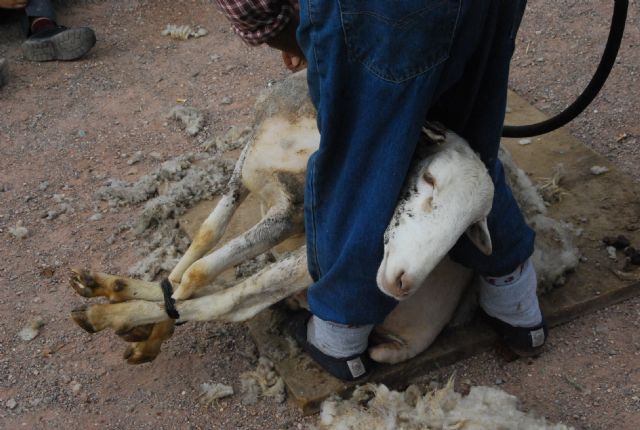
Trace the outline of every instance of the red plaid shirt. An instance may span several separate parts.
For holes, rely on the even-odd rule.
[[[296,11],[297,5],[297,0],[217,0],[222,11],[231,22],[234,30],[244,41],[251,45],[258,45],[269,40],[284,28],[289,22]]]

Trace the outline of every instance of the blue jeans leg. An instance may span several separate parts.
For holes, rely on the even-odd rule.
[[[30,18],[39,17],[45,17],[55,21],[56,19],[55,11],[51,0],[30,0],[28,6],[24,9],[25,15],[23,16],[22,23],[23,30],[28,34],[30,26]]]
[[[378,291],[375,281],[376,272],[382,257],[384,232],[392,215],[413,155],[423,121],[441,97],[465,75],[466,67],[484,45],[495,46],[494,37],[486,39],[491,23],[490,14],[513,3],[487,0],[409,0],[392,6],[387,0],[302,0],[301,5],[301,23],[297,37],[309,61],[308,79],[311,97],[318,111],[318,126],[321,133],[320,149],[309,159],[305,195],[305,218],[307,237],[309,270],[315,282],[308,291],[312,312],[322,319],[347,324],[380,323],[397,302]],[[470,107],[462,103],[459,107],[463,116]],[[492,125],[500,135],[501,120]],[[499,140],[490,142],[496,152]]]
[[[456,79],[454,83],[443,85],[444,90],[430,111],[430,116],[439,120],[467,139],[472,147],[478,152],[489,170],[495,185],[494,200],[488,223],[493,245],[493,253],[489,256],[483,255],[464,235],[450,253],[451,258],[484,275],[500,276],[511,272],[533,253],[535,234],[526,224],[519,208],[505,179],[503,166],[497,157],[506,107],[509,64],[515,45],[515,38],[526,4],[526,0],[500,2],[496,0],[489,3],[482,40],[492,42],[479,44],[460,76],[458,67],[453,66],[456,70],[447,70],[444,75],[451,79]]]

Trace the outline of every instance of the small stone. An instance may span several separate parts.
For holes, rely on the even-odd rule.
[[[506,381],[501,378],[497,378],[495,381],[495,385],[501,385],[505,383],[505,382]]]
[[[18,335],[23,341],[28,342],[34,339],[38,336],[39,332],[40,331],[30,326],[28,327],[24,327],[18,334]]]
[[[612,246],[607,246],[606,250],[609,258],[613,260],[617,260],[616,252],[616,248]]]
[[[74,395],[77,395],[80,391],[82,389],[82,385],[80,383],[73,381],[71,383],[71,389]]]
[[[222,105],[229,105],[233,103],[233,98],[229,96],[224,96],[226,97],[223,97],[220,103]]]
[[[163,160],[163,156],[159,152],[153,151],[148,154],[150,158],[151,158],[157,161],[161,161]]]
[[[523,145],[527,145],[531,143],[532,141],[531,139],[527,138],[523,139],[518,140],[518,144]]]
[[[79,131],[78,129],[77,136],[80,137],[85,137],[86,135],[86,134],[85,130],[80,129]]]
[[[6,405],[7,408],[12,410],[16,408],[17,404],[16,400],[13,398],[9,398],[11,399],[7,400]]]
[[[590,168],[591,175],[592,174],[596,176],[601,175],[609,171],[609,170],[607,167],[603,166],[599,166],[595,165]]]
[[[103,219],[103,215],[100,213],[96,213],[94,214],[87,219],[90,221],[98,221]]]
[[[142,152],[137,150],[127,162],[128,165],[132,165],[137,163],[141,161],[144,157]]]
[[[49,185],[48,181],[44,181],[39,184],[38,189],[41,191],[45,191],[49,186]]]

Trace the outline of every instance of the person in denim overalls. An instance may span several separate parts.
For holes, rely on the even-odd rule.
[[[526,0],[301,0],[296,40],[308,64],[308,85],[316,110],[321,139],[319,150],[309,159],[305,195],[305,221],[309,270],[314,281],[307,294],[313,317],[304,322],[296,337],[327,371],[342,379],[354,379],[366,373],[370,366],[366,356],[367,338],[374,324],[380,324],[397,303],[377,289],[375,276],[383,255],[383,235],[395,209],[425,119],[437,120],[465,138],[486,164],[495,185],[493,207],[488,220],[494,252],[487,257],[463,236],[449,254],[454,260],[481,274],[481,305],[501,337],[522,355],[538,353],[548,334],[537,302],[535,273],[529,260],[534,248],[534,232],[527,226],[506,182],[503,168],[497,157],[505,112],[509,66],[514,47],[515,38],[526,4]]]

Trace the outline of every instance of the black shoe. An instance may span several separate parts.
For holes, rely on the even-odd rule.
[[[22,51],[25,58],[31,61],[74,60],[86,54],[96,44],[96,39],[94,31],[88,27],[74,28],[69,28],[57,25],[57,26],[43,30],[31,35],[22,45]]]
[[[489,315],[482,310],[482,317],[496,332],[501,340],[508,348],[521,357],[535,357],[541,353],[548,336],[548,329],[543,316],[541,324],[531,327],[516,327]]]
[[[349,357],[343,358],[335,358],[325,354],[318,349],[307,340],[307,324],[311,315],[310,313],[305,311],[297,314],[292,318],[291,326],[291,331],[293,336],[304,351],[308,353],[318,365],[326,371],[337,378],[347,381],[351,381],[365,377],[369,374],[373,366],[373,362],[368,356],[366,352]]]

